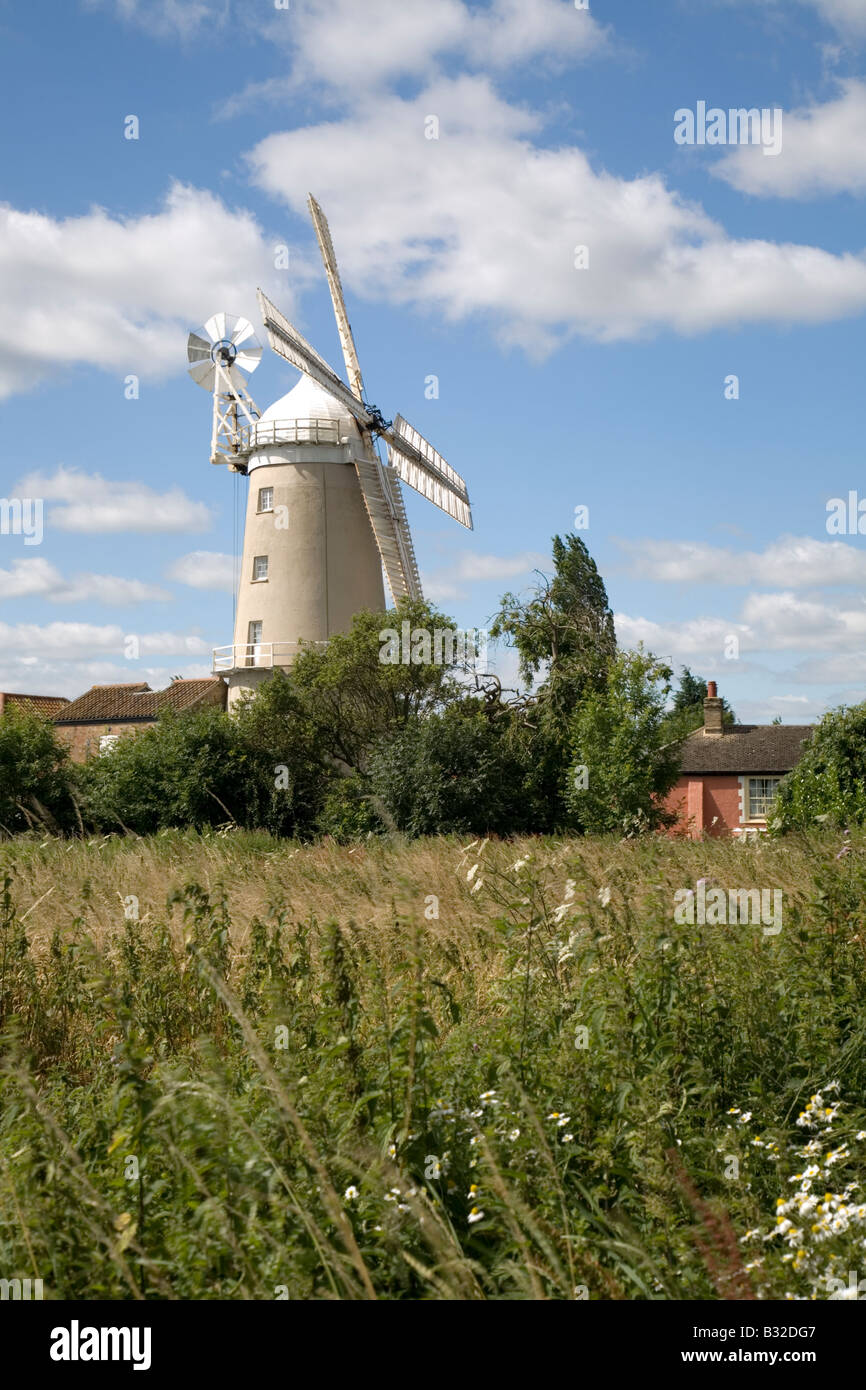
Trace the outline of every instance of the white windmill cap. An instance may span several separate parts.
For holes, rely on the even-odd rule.
[[[343,405],[330,395],[317,382],[303,373],[294,388],[267,408],[260,418],[260,424],[271,421],[324,420],[344,421],[346,432],[357,432],[357,425]]]

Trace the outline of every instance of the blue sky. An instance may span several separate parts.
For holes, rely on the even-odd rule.
[[[3,143],[0,195],[0,410],[4,415],[1,496],[45,498],[44,541],[0,534],[0,688],[75,695],[97,682],[207,673],[211,647],[232,641],[233,510],[246,485],[209,464],[210,399],[186,377],[186,334],[219,308],[258,320],[254,292],[259,283],[336,368],[340,346],[305,204],[312,190],[329,216],[370,400],[410,419],[468,481],[476,524],[471,535],[409,491],[407,505],[426,592],[464,626],[484,626],[504,589],[524,589],[581,504],[590,507],[585,539],[605,579],[623,645],[638,642],[717,681],[742,719],[809,722],[829,706],[866,699],[866,534],[828,535],[827,499],[866,493],[863,463],[866,143],[865,0],[591,0],[588,13],[567,0],[293,0],[285,10],[270,0],[93,0],[26,6],[0,0],[0,70],[15,137]],[[707,107],[782,109],[782,150],[675,143],[675,112]],[[249,386],[262,409],[291,386],[296,375],[268,351]],[[276,247],[289,246],[289,269],[275,268]],[[575,246],[588,246],[589,268],[575,268]],[[139,139],[123,138],[128,115],[139,119]],[[439,399],[424,398],[429,375],[439,377]],[[725,399],[728,376],[739,378],[739,399]],[[127,636],[138,637],[140,660],[127,659]],[[125,397],[128,375],[139,377],[138,399]]]

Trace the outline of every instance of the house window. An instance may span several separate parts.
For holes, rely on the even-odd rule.
[[[750,821],[766,819],[778,789],[781,779],[777,777],[750,777],[747,781],[747,819]]]
[[[269,512],[273,511],[273,487],[261,487],[258,492],[258,512]]]
[[[264,555],[254,556],[253,565],[253,581],[263,581],[268,579],[268,556]]]

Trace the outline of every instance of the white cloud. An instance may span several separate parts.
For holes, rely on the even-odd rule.
[[[537,552],[526,551],[510,556],[488,555],[465,552],[455,557],[446,568],[426,573],[421,577],[425,596],[433,602],[455,600],[464,597],[466,584],[487,581],[499,581],[530,574],[533,570],[550,568],[550,557]]]
[[[848,608],[799,597],[790,592],[771,594],[751,594],[743,605],[742,618],[752,632],[755,640],[763,650],[775,650],[856,651],[862,647],[866,638],[866,604],[861,602],[859,607]]]
[[[862,0],[799,0],[800,4],[812,9],[829,24],[846,37],[866,36],[866,10]],[[759,3],[768,4],[779,10],[789,11],[790,0],[759,0]],[[753,5],[755,0],[746,0]]]
[[[137,637],[141,657],[176,654],[209,658],[212,648],[197,635],[168,632],[159,632],[131,634],[120,626],[58,621],[43,625],[22,623],[14,625],[0,622],[0,647],[5,659],[13,656],[19,659],[29,659],[33,664],[44,661],[79,661],[101,656],[111,659],[123,659],[128,638],[132,635]],[[127,670],[133,672],[126,679],[136,679],[137,663],[130,660]]]
[[[211,675],[209,663],[178,663],[163,667],[114,663],[108,660],[49,660],[3,654],[0,658],[0,689],[28,694],[62,695],[73,700],[96,684],[121,684],[133,681],[145,681],[155,690],[165,688],[173,676],[179,675],[185,678],[201,678]]]
[[[622,541],[617,542],[631,556],[633,573],[644,579],[693,585],[703,583],[719,587],[759,584],[775,587],[814,588],[844,585],[866,584],[866,549],[837,540],[823,541],[808,537],[782,536],[760,552],[732,550],[703,543],[654,540]]]
[[[196,36],[217,26],[221,27],[228,20],[231,11],[230,0],[86,0],[87,9],[112,8],[120,19],[130,22],[158,37],[178,37],[185,39]]]
[[[200,531],[209,529],[213,521],[211,507],[189,498],[179,487],[160,494],[142,482],[109,480],[96,473],[86,474],[60,465],[51,476],[37,472],[24,476],[17,486],[17,495],[60,504],[49,508],[46,527],[66,531],[92,533],[114,533],[119,532],[158,533]]]
[[[59,219],[0,203],[0,319],[16,328],[0,342],[0,398],[29,388],[53,372],[74,364],[97,366],[116,375],[120,384],[130,372],[147,379],[185,371],[187,333],[221,308],[259,320],[254,293],[257,284],[268,285],[274,276],[274,251],[249,211],[230,210],[211,193],[174,183],[160,211],[135,218],[115,218],[99,207],[82,216]],[[281,299],[291,301],[291,296],[280,290]]]
[[[848,686],[853,683],[866,685],[866,652],[852,652],[834,656],[834,655],[818,658],[809,658],[799,663],[790,674],[790,678],[799,683],[808,684],[823,682]]]
[[[801,2],[812,6],[830,23],[843,31],[866,34],[866,9],[863,4],[863,0],[801,0]]]
[[[726,641],[730,635],[737,635],[744,650],[751,635],[744,625],[720,618],[711,617],[664,623],[641,617],[634,617],[618,612],[614,617],[618,643],[622,648],[633,649],[641,643],[661,657],[678,659],[709,655],[722,659]]]
[[[835,100],[784,114],[782,126],[783,140],[781,154],[767,158],[759,146],[736,146],[713,169],[713,173],[741,191],[753,194],[791,198],[850,192],[857,195],[866,192],[866,82],[851,79],[841,83],[841,93]]]
[[[818,722],[827,707],[826,702],[803,696],[780,694],[752,700],[736,698],[736,711],[738,722],[746,724],[769,724],[779,716],[785,724],[810,724]]]
[[[216,116],[230,117],[261,100],[290,100],[311,83],[339,105],[365,94],[378,96],[383,87],[403,79],[431,81],[447,62],[448,69],[503,71],[530,63],[552,68],[605,52],[610,48],[610,33],[589,10],[578,10],[572,0],[490,0],[486,5],[468,4],[460,0],[437,0],[432,4],[399,0],[293,0],[290,23],[280,14],[259,28],[265,36],[287,52],[286,74],[250,82],[241,92],[220,101],[213,110]]]
[[[292,38],[296,48],[296,69],[338,88],[372,88],[389,79],[430,74],[436,60],[449,56],[476,67],[506,68],[549,55],[561,60],[594,54],[605,44],[604,30],[589,11],[578,11],[570,0],[495,0],[483,7],[470,6],[457,0],[436,0],[435,4],[408,3],[404,0],[366,0],[362,6],[355,0],[298,0]]]
[[[230,555],[221,553],[202,551],[195,551],[181,557],[171,565],[167,572],[167,577],[194,588],[204,590],[214,590],[232,592],[234,588],[234,558]]]
[[[725,662],[726,645],[731,636],[738,638],[740,653],[806,651],[856,655],[866,645],[866,602],[853,606],[825,603],[786,592],[748,595],[736,619],[704,617],[678,622],[659,623],[649,619],[622,614],[614,615],[617,637],[621,646],[631,648],[641,642],[662,657],[682,659],[704,656],[715,657],[720,666]],[[832,680],[832,676],[821,674],[813,678],[818,681]],[[817,662],[815,669],[823,671],[826,663]]]
[[[313,188],[329,215],[345,279],[361,292],[397,303],[434,307],[453,320],[484,313],[499,325],[502,339],[544,352],[575,333],[605,340],[626,339],[668,328],[687,334],[752,322],[819,322],[859,312],[866,306],[866,257],[830,254],[816,247],[731,238],[700,208],[670,191],[659,174],[627,179],[596,171],[578,147],[544,148],[531,139],[540,129],[540,117],[502,101],[483,77],[437,82],[411,101],[390,95],[362,104],[350,118],[270,135],[250,153],[255,182],[301,213],[307,188]],[[424,138],[425,118],[432,113],[440,118],[440,139]],[[575,246],[589,247],[590,269],[575,269]],[[389,171],[369,198],[369,167]]]
[[[116,576],[82,573],[67,579],[49,562],[40,558],[16,560],[9,570],[0,570],[0,600],[25,597],[35,597],[61,603],[93,601],[116,606],[152,601],[169,601],[172,594],[156,586]]]

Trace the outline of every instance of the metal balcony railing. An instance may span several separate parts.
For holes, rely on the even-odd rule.
[[[311,418],[311,419],[257,421],[250,431],[248,450],[274,445],[308,443],[338,445],[346,435],[349,424],[348,420],[336,419]]]
[[[327,645],[326,642],[303,643],[275,642],[276,643],[231,644],[216,648],[213,652],[212,670],[216,674],[225,674],[233,671],[247,669],[272,669],[276,667],[288,666],[297,654],[306,647]]]

